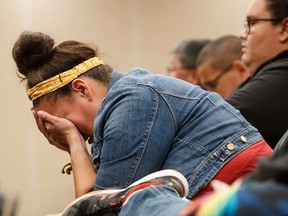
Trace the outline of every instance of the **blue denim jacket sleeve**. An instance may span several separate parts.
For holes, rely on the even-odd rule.
[[[94,163],[98,164],[97,171],[97,176],[95,185],[95,189],[110,187],[125,187],[129,185],[134,181],[149,173],[159,170],[164,162],[165,158],[170,146],[166,143],[172,143],[175,131],[172,115],[164,110],[158,110],[160,101],[158,96],[150,87],[142,86],[135,87],[122,85],[115,90],[111,90],[102,105],[103,109],[98,114],[95,124],[97,125],[96,129],[97,137],[95,138],[97,151],[101,154],[100,158],[94,157]],[[156,118],[165,120],[163,125],[157,124]],[[166,128],[164,125],[170,125]]]

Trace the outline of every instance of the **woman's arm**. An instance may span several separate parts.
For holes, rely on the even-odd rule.
[[[96,173],[90,158],[85,141],[79,131],[74,124],[70,121],[64,118],[60,118],[43,111],[38,111],[32,110],[33,113],[36,120],[37,125],[39,129],[51,144],[62,150],[66,151],[70,154],[72,167],[73,171],[74,184],[75,188],[75,196],[78,197],[90,191],[94,189],[93,188],[96,176]]]

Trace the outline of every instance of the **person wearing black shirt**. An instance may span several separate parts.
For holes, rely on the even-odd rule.
[[[288,0],[254,0],[248,9],[245,25],[245,31],[241,33],[243,55],[242,60],[248,67],[252,76],[238,88],[227,100],[231,104],[240,111],[249,122],[258,129],[269,145],[273,148],[288,128],[288,102],[287,98],[288,92]],[[280,7],[277,5],[283,5]]]

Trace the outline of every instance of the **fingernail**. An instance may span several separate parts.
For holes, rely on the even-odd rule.
[[[38,111],[37,114],[38,116],[42,116],[43,114],[43,112],[42,111]]]

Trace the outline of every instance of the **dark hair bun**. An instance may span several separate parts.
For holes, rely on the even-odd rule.
[[[26,76],[32,71],[38,68],[44,64],[48,60],[51,53],[53,49],[54,44],[54,40],[50,36],[37,32],[28,32],[26,31],[21,34],[18,39],[15,43],[12,50],[12,54],[17,66],[20,73]]]

